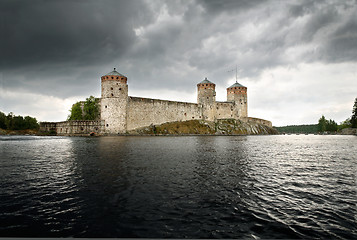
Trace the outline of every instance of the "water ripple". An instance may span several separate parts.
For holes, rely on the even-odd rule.
[[[353,153],[357,152],[357,138],[350,136],[258,136],[236,137],[122,137],[83,138],[16,136],[0,136],[0,199],[0,237],[128,237],[145,238],[316,238],[357,239],[356,160]]]

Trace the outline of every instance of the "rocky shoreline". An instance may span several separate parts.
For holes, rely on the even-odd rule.
[[[0,129],[0,135],[41,135],[38,130],[29,129],[23,130],[8,130]]]
[[[276,129],[257,123],[248,123],[232,119],[226,119],[224,120],[219,120],[216,122],[211,122],[199,120],[193,120],[182,122],[175,122],[158,125],[153,125],[129,131],[124,134],[96,134],[93,136],[201,136],[231,136],[254,135],[277,135],[281,134]],[[29,130],[8,130],[0,129],[0,135],[6,135],[10,136],[15,135],[48,136],[56,136],[56,134],[44,132],[37,130],[27,129]],[[357,135],[357,128],[346,128],[339,132],[332,134],[335,135]],[[90,136],[90,134],[75,134],[67,136]]]
[[[221,119],[214,122],[199,120],[192,120],[180,122],[174,122],[166,123],[158,125],[152,125],[145,127],[129,131],[128,132],[129,135],[264,135],[279,134],[277,130],[269,127],[265,125],[257,123],[250,123],[239,120],[233,119]]]

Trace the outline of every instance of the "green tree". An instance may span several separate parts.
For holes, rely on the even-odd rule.
[[[317,128],[319,132],[325,132],[326,130],[327,121],[325,117],[322,115],[323,116],[319,119],[318,123]]]
[[[326,131],[333,132],[337,131],[338,126],[336,122],[335,121],[330,119],[330,120],[327,121],[326,126]]]
[[[2,112],[0,112],[0,128],[2,129],[6,129],[6,115]]]
[[[24,119],[25,129],[39,129],[39,125],[36,119],[37,118],[33,118],[29,116],[25,116]]]
[[[351,118],[347,118],[346,120],[340,123],[340,125],[338,125],[338,130],[341,130],[345,128],[350,128],[351,126]]]
[[[6,117],[5,121],[6,129],[13,130],[14,128],[14,119],[13,121],[14,116],[12,112],[10,112]]]
[[[4,129],[13,130],[19,130],[34,129],[38,129],[39,125],[36,119],[29,116],[24,117],[20,116],[16,116],[11,112],[6,116],[4,113],[0,112],[0,128]]]
[[[355,98],[355,100],[352,113],[351,122],[350,120],[351,124],[352,129],[353,128],[357,128],[357,98]]]
[[[99,108],[98,99],[97,99],[93,96],[88,97],[90,98],[86,98],[86,100],[84,103],[83,112],[84,110],[84,117],[82,117],[86,120],[94,120],[98,118],[99,114]]]
[[[83,116],[82,111],[81,104],[82,103],[78,102],[74,104],[73,103],[71,110],[70,109],[70,114],[68,118],[68,120],[83,120]]]
[[[13,125],[11,129],[12,130],[23,130],[25,129],[25,125],[24,118],[21,116],[14,116],[13,119]]]

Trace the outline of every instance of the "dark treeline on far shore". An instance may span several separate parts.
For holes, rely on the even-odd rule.
[[[324,133],[326,132],[331,133],[338,132],[345,128],[350,128],[352,127],[351,120],[350,118],[347,119],[339,124],[338,124],[333,120],[328,120],[323,116],[319,119],[318,124],[302,125],[293,125],[278,127],[273,127],[276,129],[281,133],[298,133],[307,134]]]
[[[354,104],[352,112],[352,116],[339,124],[338,124],[333,120],[332,119],[328,120],[323,116],[319,119],[317,124],[303,125],[294,125],[279,127],[273,127],[276,129],[281,133],[303,133],[307,134],[314,133],[323,133],[327,132],[329,133],[338,132],[345,128],[357,128],[357,99],[356,97]]]
[[[281,133],[311,133],[311,134],[319,132],[317,130],[317,124],[312,124],[310,125],[294,125],[279,127],[273,127],[276,129]]]
[[[16,116],[11,112],[7,115],[0,111],[0,129],[9,130],[24,130],[31,129],[35,130],[39,129],[39,125],[36,119],[32,117],[28,116],[22,117],[24,116]]]

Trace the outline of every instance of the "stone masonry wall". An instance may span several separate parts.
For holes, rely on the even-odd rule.
[[[202,119],[202,108],[199,107],[199,105],[194,103],[178,102],[164,100],[143,98],[137,97],[130,97],[129,95],[127,118],[127,131],[132,130],[137,128],[142,127],[148,126],[152,124],[156,125],[168,122],[178,121],[182,121],[198,119]]]
[[[101,116],[104,121],[105,119],[106,131],[108,133],[125,133],[127,128],[127,122],[126,117],[127,111],[128,89],[128,84],[117,81],[106,80],[102,82],[102,87],[101,110]]]
[[[216,118],[218,119],[222,119],[233,118],[233,111],[234,103],[230,102],[217,102],[216,106],[217,106],[216,114]]]
[[[104,130],[104,121],[102,121],[78,120],[80,121],[75,121],[53,122],[41,122],[40,125],[40,131],[43,132],[56,132],[57,135],[63,135],[61,136],[70,135],[88,135],[93,132],[97,135],[103,134]]]

